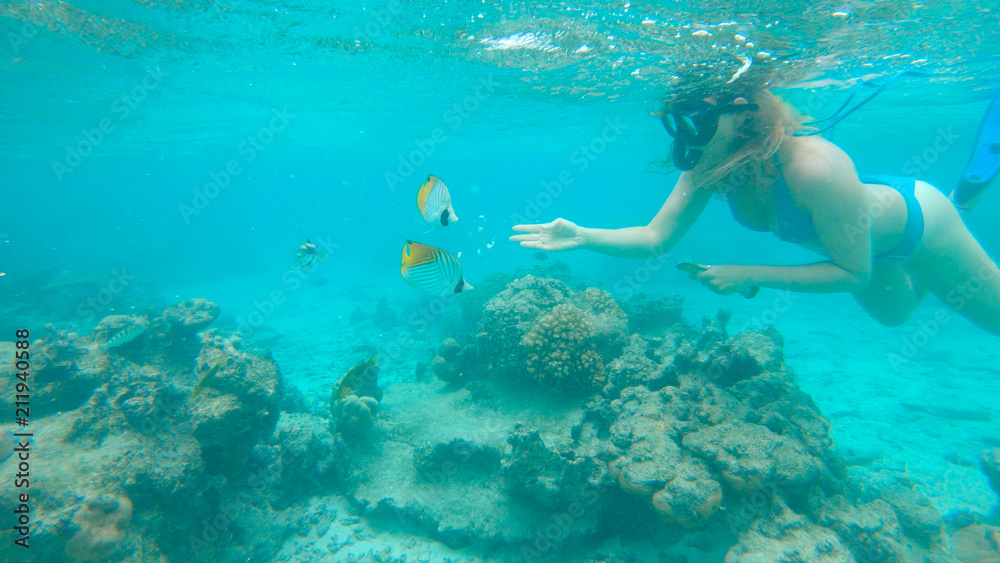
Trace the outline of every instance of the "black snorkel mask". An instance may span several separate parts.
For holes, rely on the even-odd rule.
[[[672,158],[674,165],[682,171],[692,170],[697,164],[703,153],[702,149],[708,144],[717,132],[719,116],[729,114],[758,110],[759,106],[755,103],[735,104],[731,103],[715,105],[703,100],[685,100],[672,103],[666,106],[661,116],[661,120],[668,133],[673,137]]]

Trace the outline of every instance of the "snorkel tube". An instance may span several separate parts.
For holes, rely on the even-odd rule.
[[[931,73],[909,69],[898,72],[882,83],[862,79],[851,91],[844,103],[832,114],[825,118],[803,124],[807,126],[819,126],[824,123],[830,122],[816,131],[797,132],[794,136],[811,136],[818,135],[830,130],[848,116],[868,103],[899,78],[906,75],[922,77],[931,76]],[[850,108],[848,106],[854,97],[863,87],[876,88],[871,94]]]
[[[969,210],[975,205],[983,191],[1000,173],[1000,96],[990,102],[977,133],[974,149],[960,179],[958,184],[949,197],[957,207],[963,210]],[[903,76],[927,77],[933,73],[908,69],[896,73],[881,83],[863,80],[854,87],[842,105],[828,117],[806,123],[807,126],[820,126],[818,130],[798,132],[794,136],[811,136],[821,134],[832,129],[845,118],[868,103],[895,81]],[[855,95],[864,87],[876,89],[853,106],[848,107]]]
[[[672,160],[675,167],[682,171],[688,171],[693,170],[702,157],[703,152],[699,149],[689,149],[685,140],[678,138],[673,141],[672,154]]]

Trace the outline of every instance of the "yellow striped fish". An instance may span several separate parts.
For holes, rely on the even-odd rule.
[[[364,376],[370,369],[378,364],[377,360],[373,355],[370,359],[351,368],[340,380],[336,393],[337,400],[343,400],[347,395],[351,393]]]
[[[201,393],[203,389],[210,385],[223,363],[221,357],[206,374],[201,379],[192,390],[192,398],[196,397]]]
[[[420,187],[417,197],[417,201],[420,212],[426,222],[435,229],[440,229],[458,220],[451,203],[450,194],[445,184],[437,176],[429,175],[427,181]]]
[[[134,340],[143,334],[146,329],[146,325],[132,325],[120,331],[113,336],[105,343],[100,347],[103,349],[118,347]]]
[[[416,288],[437,296],[446,296],[456,294],[474,288],[464,280],[461,265],[456,257],[441,249],[407,240],[402,251],[401,275],[409,284]]]

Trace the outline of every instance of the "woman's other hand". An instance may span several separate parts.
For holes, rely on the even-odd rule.
[[[752,281],[748,275],[746,267],[734,265],[716,265],[709,268],[699,273],[690,276],[714,292],[721,295],[727,295],[735,293],[742,293],[751,287]]]
[[[529,234],[511,236],[509,240],[519,242],[522,247],[538,249],[544,251],[561,251],[579,248],[584,245],[583,229],[572,222],[564,219],[559,218],[549,223],[541,224],[529,224],[513,225],[512,230]]]

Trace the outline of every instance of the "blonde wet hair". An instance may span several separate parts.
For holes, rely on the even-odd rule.
[[[800,131],[813,129],[805,125],[810,120],[793,106],[767,90],[760,90],[746,97],[751,102],[757,104],[759,109],[754,112],[748,112],[730,147],[731,154],[720,162],[705,170],[694,169],[695,184],[706,189],[716,190],[724,197],[735,191],[758,190],[769,186],[778,179],[779,173],[775,165],[774,156],[785,141]]]

